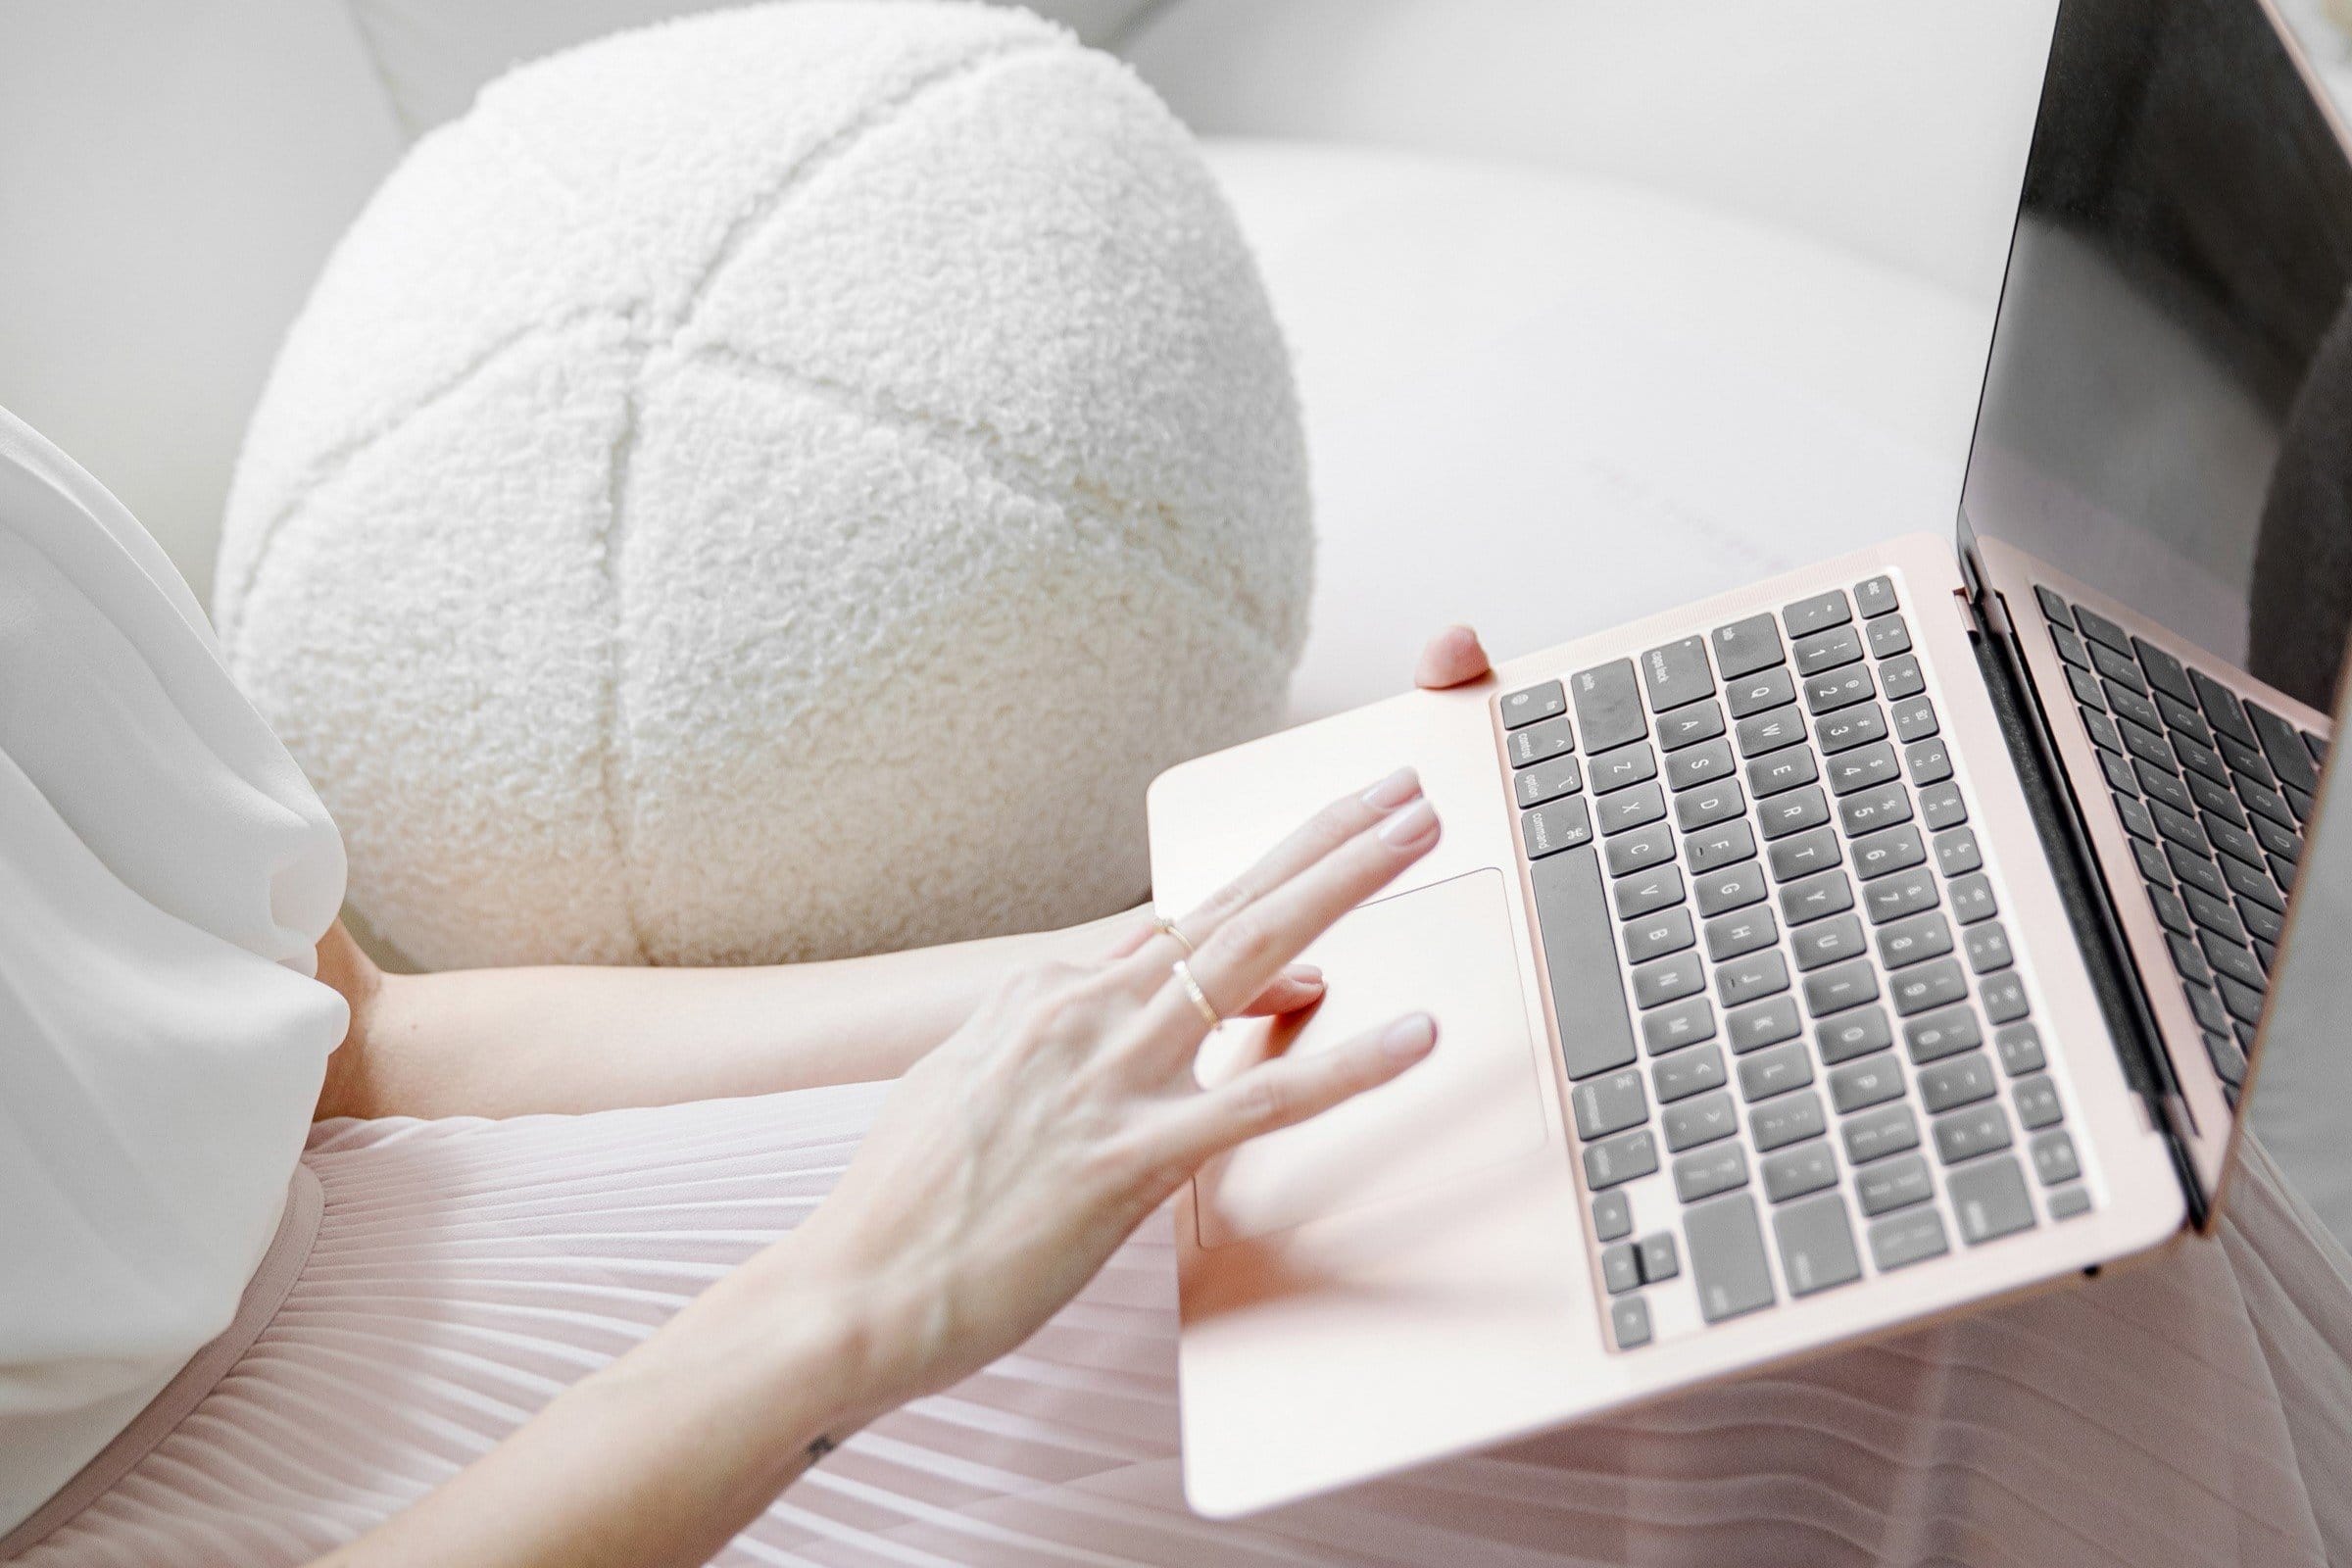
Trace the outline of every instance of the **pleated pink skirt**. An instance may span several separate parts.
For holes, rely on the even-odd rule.
[[[795,1486],[716,1560],[730,1564],[1414,1565],[1419,1568],[1578,1564],[2317,1564],[2352,1560],[2352,1265],[2258,1158],[2235,1188],[2229,1234],[2095,1284],[1238,1524],[1202,1522],[1184,1508],[1177,1462],[1172,1255],[1164,1217],[1148,1224],[1081,1297],[1014,1355],[859,1434]],[[480,1455],[567,1385],[625,1351],[725,1270],[807,1216],[838,1178],[885,1090],[865,1086],[575,1117],[322,1124],[305,1155],[324,1194],[317,1239],[273,1316],[223,1377],[124,1475],[22,1558],[27,1564],[262,1568],[309,1561],[409,1505]]]

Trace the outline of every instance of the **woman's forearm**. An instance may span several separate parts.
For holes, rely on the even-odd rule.
[[[344,992],[354,1008],[350,1035],[330,1059],[318,1115],[504,1115],[580,1111],[747,1095],[895,1077],[962,1023],[980,997],[1024,962],[1097,956],[1131,915],[1068,929],[823,962],[755,968],[683,969],[547,966],[409,976],[380,974],[338,926],[320,950],[320,977]]]

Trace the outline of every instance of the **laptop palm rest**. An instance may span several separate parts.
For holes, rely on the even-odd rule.
[[[1544,1090],[1526,1010],[1527,981],[1519,971],[1501,873],[1490,867],[1366,905],[1341,919],[1303,956],[1327,973],[1327,998],[1299,1020],[1228,1024],[1204,1047],[1199,1070],[1202,1083],[1219,1082],[1270,1053],[1324,1051],[1413,1010],[1427,1010],[1438,1020],[1439,1041],[1431,1055],[1398,1078],[1301,1125],[1260,1138],[1202,1168],[1195,1185],[1200,1246],[1208,1250],[1425,1188],[1525,1155],[1544,1140],[1546,1122],[1539,1097]]]

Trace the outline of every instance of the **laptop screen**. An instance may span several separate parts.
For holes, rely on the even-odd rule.
[[[2314,709],[2335,712],[2352,614],[2352,161],[2263,0],[2062,0],[1961,504],[1961,534],[2007,541]],[[2312,1075],[2279,1059],[2303,1045],[2290,1021],[2352,1004],[2352,988],[2322,972],[2308,933],[2298,965],[2291,932],[2274,980],[2261,1088]],[[2352,1053],[2337,1073],[2332,1100],[2352,1085]],[[2249,1123],[2262,1136],[2268,1104]]]

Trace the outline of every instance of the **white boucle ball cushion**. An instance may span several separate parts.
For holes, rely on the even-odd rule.
[[[1271,727],[1302,637],[1311,555],[1303,451],[1287,361],[1251,260],[1186,132],[1123,66],[1025,13],[970,5],[806,2],[709,15],[612,37],[515,71],[412,151],[341,242],[282,350],[241,454],[221,546],[217,608],[232,668],[313,778],[348,840],[353,905],[408,959],[428,967],[552,960],[684,963],[807,959],[1080,919],[1145,896],[1144,786],[1160,767]]]

